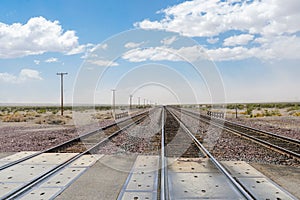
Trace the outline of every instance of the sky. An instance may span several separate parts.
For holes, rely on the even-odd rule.
[[[180,103],[241,102],[274,102],[299,101],[300,69],[300,0],[193,0],[188,1],[134,0],[112,0],[108,1],[84,0],[1,0],[0,8],[0,103],[44,103],[59,104],[60,96],[60,79],[55,73],[60,72],[69,72],[64,78],[64,88],[65,102],[69,104],[111,104],[112,89],[116,89],[116,102],[122,104],[128,103],[129,95],[133,95],[133,103],[143,102],[163,104]]]

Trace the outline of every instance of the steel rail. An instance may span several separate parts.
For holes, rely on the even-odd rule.
[[[254,199],[249,192],[245,190],[243,186],[235,180],[225,168],[213,157],[210,153],[197,139],[190,131],[180,119],[173,113],[167,109],[171,114],[180,124],[180,125],[185,131],[194,141],[204,151],[207,156],[220,171],[226,176],[237,190],[248,200],[254,200]]]
[[[36,178],[23,186],[15,191],[4,196],[3,199],[5,199],[12,200],[17,198],[24,194],[25,192],[30,191],[30,189],[39,184],[46,179],[57,173],[57,172],[61,170],[71,163],[79,158],[84,155],[92,152],[96,150],[101,145],[105,142],[109,140],[111,138],[117,135],[123,131],[136,124],[136,122],[133,122],[115,132],[109,136],[99,142],[90,148],[83,152],[71,158],[67,161],[59,165],[47,172]],[[140,121],[146,117],[145,115],[144,117],[138,120],[139,121]]]
[[[160,196],[160,200],[165,200],[169,199],[168,196],[166,189],[167,187],[167,176],[166,178],[167,172],[167,163],[165,157],[165,147],[164,149],[165,143],[165,130],[164,132],[165,126],[165,109],[163,106],[162,111],[162,117],[161,124],[162,122],[161,131],[161,174],[160,181],[161,179]]]

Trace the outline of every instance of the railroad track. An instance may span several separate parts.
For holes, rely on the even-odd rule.
[[[203,146],[199,140],[201,139],[194,136],[187,128],[170,110],[163,107],[161,121],[161,155],[143,156],[138,156],[127,178],[117,199],[119,200],[136,199],[158,199],[163,200],[168,199],[199,199],[203,198],[222,199],[254,199],[227,171]],[[203,181],[204,178],[208,180]]]
[[[196,138],[176,115],[169,109],[165,109],[165,120],[162,120],[162,141],[161,158],[160,197],[161,200],[178,198],[182,198],[175,195],[188,195],[190,188],[184,189],[183,193],[173,190],[180,190],[182,186],[175,188],[174,182],[180,177],[180,182],[191,182],[187,184],[197,187],[196,186],[199,182],[199,174],[202,176],[203,174],[199,173],[193,168],[187,173],[182,173],[182,167],[179,167],[180,172],[176,172],[176,167],[172,166],[172,170],[169,170],[170,161],[173,157],[177,157],[177,162],[183,161],[189,163],[189,159],[206,158],[213,164],[218,171],[213,173],[218,174],[218,178],[224,181],[222,185],[215,185],[216,188],[223,187],[221,188],[226,188],[227,192],[224,196],[229,195],[230,198],[254,199],[249,192],[245,190],[243,186],[238,182],[231,175],[210,153],[201,143],[199,140],[201,138]],[[208,192],[202,188],[194,192],[195,188],[190,190],[195,193],[193,194],[199,195],[199,193],[204,193]],[[190,177],[196,179],[196,181],[190,180]],[[199,196],[194,196],[195,198],[199,198]],[[172,144],[173,140],[176,145]],[[197,162],[201,162],[201,160],[197,160]],[[174,139],[178,137],[178,140]]]
[[[161,112],[158,108],[151,113],[151,117],[146,117],[138,126],[132,127],[126,131],[126,133],[121,134],[113,138],[106,144],[100,149],[99,154],[107,154],[112,155],[117,154],[124,154],[147,155],[159,155],[160,149],[160,128],[159,124],[161,116]]]
[[[202,144],[202,138],[193,134],[175,114],[175,110],[164,106],[161,110],[161,138],[157,138],[155,133],[152,138],[155,143],[160,142],[161,151],[161,155],[144,155],[138,156],[134,168],[130,174],[122,192],[118,199],[140,199],[133,192],[132,188],[134,184],[140,192],[141,196],[147,199],[182,199],[205,198],[230,199],[257,199],[257,193],[252,193],[251,188],[253,185],[248,186],[239,180],[245,180],[233,177],[231,172],[216,160]],[[86,134],[83,139],[87,140],[87,145],[84,149],[78,141],[70,141],[54,148],[47,153],[58,154],[55,152],[64,152],[61,154],[71,154],[68,158],[56,165],[44,170],[43,173],[28,180],[6,194],[2,194],[1,199],[17,199],[31,193],[32,189],[38,188],[41,184],[45,184],[50,179],[75,162],[87,154],[99,152],[99,148],[107,142],[118,136],[130,127],[142,122],[150,114],[146,112],[139,115],[133,120],[123,120],[124,124],[116,129],[103,129],[108,131],[100,137],[98,135]],[[10,167],[7,167],[1,171],[9,172],[15,170],[14,166],[19,164],[22,173],[22,167],[27,166],[21,163],[33,160],[42,154],[38,154],[16,163]],[[284,195],[284,192],[276,189],[276,196],[277,195]],[[283,199],[295,199],[287,193]],[[14,183],[14,177],[7,177],[12,179]],[[130,190],[126,190],[127,185]],[[278,190],[281,194],[277,194]],[[137,182],[142,180],[142,183]]]
[[[41,172],[36,176],[31,175],[33,174],[28,175],[28,178],[11,190],[6,191],[6,193],[1,194],[1,199],[14,199],[22,197],[24,194],[28,194],[31,190],[57,174],[68,166],[77,161],[85,155],[96,153],[101,146],[106,142],[124,131],[130,127],[135,125],[139,123],[146,118],[152,110],[148,110],[133,117],[132,121],[130,117],[123,120],[117,124],[113,124],[95,131],[91,132],[68,141],[63,143],[62,144],[38,153],[33,154],[9,163],[1,167],[1,173],[9,173],[17,169],[21,174],[25,173],[22,168],[26,167],[34,168],[35,166],[27,165],[31,163],[35,163],[37,159],[46,155],[50,155],[50,159],[52,157],[59,156],[57,152],[61,153],[67,157],[58,162],[58,164],[45,166],[41,169],[40,168]],[[82,140],[93,141],[83,148],[82,143],[78,140]],[[99,138],[99,132],[104,132],[102,131],[109,130],[104,134]],[[14,178],[19,179],[12,176],[7,178],[12,180],[14,183]],[[69,153],[71,148],[73,153]],[[118,126],[118,128],[113,128],[114,126]]]
[[[167,157],[178,157],[189,158],[202,157],[204,156],[203,152],[199,151],[199,146],[195,143],[181,126],[178,120],[176,120],[172,114],[168,111],[167,111],[165,115],[166,116],[165,121],[164,131],[165,137],[165,144],[166,148],[165,149],[166,153],[165,153]],[[196,140],[202,140],[199,136]]]
[[[243,125],[231,122],[226,120],[220,119],[211,118],[211,117],[183,109],[180,109],[172,107],[172,109],[175,109],[180,112],[201,121],[222,129],[251,140],[259,144],[272,149],[283,154],[296,159],[300,161],[300,142],[299,140],[274,134],[272,133],[260,130]]]
[[[9,167],[37,156],[44,153],[51,153],[55,152],[66,153],[70,153],[74,152],[78,153],[86,151],[87,149],[97,143],[97,140],[107,137],[107,136],[123,127],[127,126],[131,121],[137,122],[140,120],[139,119],[149,112],[153,112],[148,110],[131,117],[126,118],[122,120],[111,124],[96,130],[87,133],[71,139],[67,141],[43,151],[32,154],[0,166],[0,171]]]
[[[147,116],[153,111],[149,111],[143,112],[139,114],[125,119],[119,122],[107,126],[95,131],[93,131],[78,137],[70,140],[66,142],[48,150],[47,152],[72,153],[79,153],[84,151],[93,146],[103,139],[108,137],[111,138],[112,134],[117,132],[126,127],[130,124],[130,125],[139,124]]]

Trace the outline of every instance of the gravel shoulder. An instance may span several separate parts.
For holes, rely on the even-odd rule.
[[[112,120],[106,120],[101,122],[77,126],[71,124],[65,125],[57,125],[37,124],[25,122],[7,122],[5,123],[1,122],[0,127],[0,152],[8,152],[31,151],[37,151],[44,150],[64,142],[85,133],[102,127],[112,123]]]
[[[60,115],[46,114],[26,121],[10,122],[4,122],[0,120],[0,152],[8,152],[31,151],[40,151],[62,143],[80,135],[87,133],[116,122],[111,117],[107,117],[107,111],[97,112],[96,115],[94,111],[86,110],[88,111],[81,112],[65,113],[69,115],[62,117]],[[141,112],[140,110],[132,113]]]
[[[270,149],[260,145],[254,142],[241,137],[227,131],[224,131],[211,125],[184,114],[178,114],[182,120],[190,129],[195,135],[203,139],[203,144],[213,155],[217,159],[221,161],[239,161],[254,162],[264,164],[289,165],[290,166],[300,166],[300,162]]]
[[[299,199],[300,199],[300,189],[299,191],[300,185],[300,167],[296,167],[277,165],[268,164],[250,163],[252,166],[279,185],[280,186],[284,188],[293,195]]]
[[[250,118],[227,118],[227,120],[231,121],[248,126],[276,134],[285,136],[300,140],[300,125],[299,127],[300,121],[300,117],[286,116],[282,116],[280,117],[270,117]]]

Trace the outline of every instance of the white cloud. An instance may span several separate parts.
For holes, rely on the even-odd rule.
[[[65,53],[67,55],[73,55],[81,53],[86,51],[88,47],[87,45],[80,45],[76,47],[71,49],[71,50]]]
[[[146,49],[139,48],[133,49],[123,54],[122,58],[131,62],[141,62],[149,60],[155,61],[164,60],[174,61],[178,61],[181,60],[169,51],[173,51],[169,48],[165,47],[151,47],[149,48],[144,48]]]
[[[143,44],[145,43],[143,42],[139,43],[129,42],[125,44],[124,47],[127,48],[135,48],[139,47]]]
[[[208,43],[213,44],[217,43],[219,40],[219,38],[208,38],[207,41]]]
[[[58,58],[50,57],[52,58],[50,58],[44,61],[47,63],[53,63],[58,62]]]
[[[80,57],[83,59],[95,57],[98,57],[98,53],[94,53],[94,51],[98,50],[96,49],[101,49],[106,50],[108,48],[108,44],[104,43],[106,44],[95,45],[90,43],[86,45],[85,46],[85,54],[82,56]]]
[[[40,77],[40,72],[35,70],[29,69],[22,69],[19,75],[20,80],[24,81],[29,80],[43,80],[41,76]]]
[[[40,60],[34,60],[34,62],[37,66],[38,65],[40,64]]]
[[[238,46],[230,48],[228,47],[213,49],[206,49],[206,53],[215,61],[234,60],[240,60],[248,58],[257,58],[263,60],[278,60],[287,59],[285,60],[292,59],[300,59],[300,54],[296,52],[300,52],[300,38],[295,36],[278,36],[273,38],[254,40],[262,45],[259,47],[253,47],[245,48],[247,47]]]
[[[185,61],[183,60],[193,61],[201,59],[211,59],[215,61],[241,60],[249,58],[257,58],[263,60],[270,60],[293,59],[300,59],[300,54],[294,52],[300,52],[300,38],[295,36],[278,36],[268,40],[256,41],[261,43],[261,47],[245,47],[241,46],[227,47],[221,47],[213,49],[203,48],[199,46],[195,45],[196,46],[182,47],[177,49],[165,46],[152,47],[148,48],[140,48],[132,49],[128,51],[123,54],[122,58],[131,62],[141,62],[149,60],[152,61]]]
[[[225,39],[223,45],[226,46],[230,46],[245,45],[247,44],[254,39],[254,36],[249,34],[242,34],[240,35],[236,35],[229,37]]]
[[[97,47],[104,49],[104,50],[108,48],[108,44],[105,43],[100,45]]]
[[[147,19],[141,22],[135,23],[135,26],[145,29],[157,29],[180,33],[180,34],[188,36],[204,36],[209,37],[218,35],[223,32],[230,30],[243,30],[253,34],[255,33],[265,35],[272,34],[279,35],[285,33],[295,33],[300,30],[299,17],[300,19],[300,1],[296,0],[290,0],[286,1],[278,0],[267,0],[239,1],[203,0],[196,0],[192,1],[187,1],[163,10],[161,11],[166,15],[161,21],[151,21]]]
[[[94,64],[100,66],[118,66],[119,64],[115,62],[108,60],[88,60],[89,63]]]
[[[22,83],[31,80],[42,80],[44,79],[40,76],[40,72],[35,70],[29,69],[22,69],[19,74],[18,76],[11,74],[4,72],[6,73],[0,73],[0,81],[10,83]]]
[[[232,36],[225,39],[223,45],[226,46],[231,46],[234,48],[227,48],[209,49],[212,56],[224,60],[242,59],[251,57],[255,57],[266,60],[271,59],[299,59],[299,51],[293,51],[299,49],[300,15],[300,0],[290,0],[286,1],[278,0],[255,0],[251,1],[245,0],[230,0],[226,1],[218,0],[194,0],[192,1],[186,1],[177,5],[165,9],[160,12],[165,15],[161,20],[153,21],[146,19],[140,22],[135,23],[135,26],[144,29],[164,30],[165,31],[175,32],[188,37],[200,37],[207,38],[208,43],[213,44],[218,41],[215,37],[220,38],[220,34],[236,34],[236,36]],[[245,47],[251,41],[257,42],[256,47]],[[246,55],[236,55],[237,52],[242,52]],[[225,53],[226,57],[218,54],[221,52]],[[261,54],[259,55],[254,55],[254,52]],[[241,32],[244,34],[239,34]]]
[[[231,48],[225,47],[226,48],[208,49],[206,52],[212,60],[216,61],[233,60],[240,60],[248,58],[255,57],[259,51],[260,50],[256,48],[250,49],[248,49],[244,47],[235,47]]]
[[[12,83],[17,82],[17,77],[11,74],[4,72],[6,73],[0,73],[0,81],[5,82],[11,82]]]
[[[198,46],[183,47],[179,49],[175,49],[170,47],[162,46],[160,47],[152,47],[143,49],[139,48],[133,49],[128,51],[123,54],[122,58],[129,61],[130,62],[141,62],[149,60],[154,61],[185,61],[183,60],[193,61],[204,58],[205,56],[203,53],[202,49]]]
[[[42,17],[34,17],[29,19],[27,23],[23,24],[19,23],[15,23],[10,25],[6,24],[0,22],[0,42],[1,46],[0,51],[0,58],[12,58],[21,57],[29,55],[33,55],[42,54],[46,52],[59,52],[67,54],[70,52],[74,52],[77,48],[77,53],[81,52],[78,49],[82,48],[78,43],[78,38],[73,30],[64,31],[62,27],[58,21],[51,21],[46,19]]]
[[[173,37],[168,37],[163,39],[161,42],[162,44],[166,45],[170,45],[177,40],[177,37],[175,36],[171,36]]]
[[[263,42],[260,54],[263,54],[263,58],[270,59],[283,59],[281,58],[288,59],[300,59],[300,53],[299,55],[300,49],[300,38],[294,35],[295,36],[278,36],[266,39],[268,41]]]

